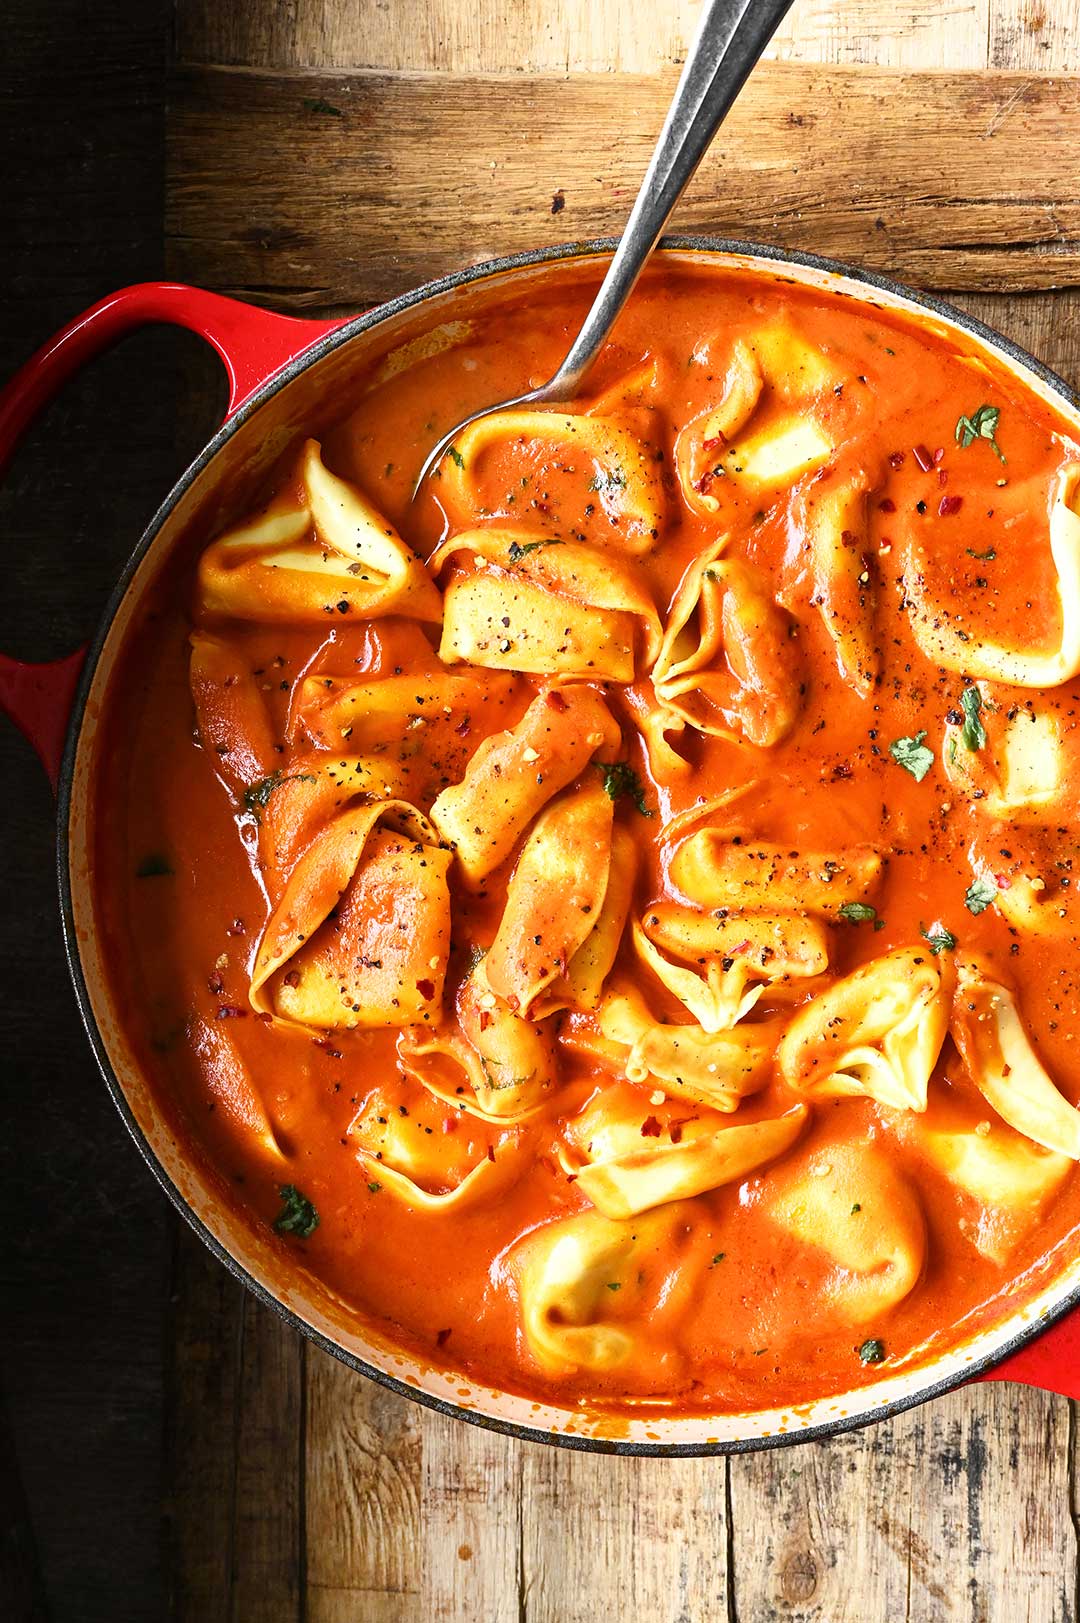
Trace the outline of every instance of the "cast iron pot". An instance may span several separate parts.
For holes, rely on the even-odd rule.
[[[155,322],[172,322],[199,332],[222,356],[231,394],[224,423],[158,509],[122,573],[90,649],[45,666],[0,659],[0,704],[32,741],[58,788],[58,878],[67,960],[86,1032],[110,1093],[139,1150],[174,1205],[223,1265],[290,1324],[354,1369],[432,1408],[520,1437],[598,1451],[667,1455],[735,1452],[829,1435],[896,1413],[974,1378],[1014,1379],[1080,1398],[1080,1246],[1061,1244],[1035,1297],[924,1367],[883,1374],[876,1384],[800,1407],[711,1415],[630,1418],[536,1403],[431,1367],[356,1320],[330,1293],[284,1257],[273,1236],[223,1201],[211,1171],[173,1127],[131,1051],[115,1006],[95,913],[89,792],[114,668],[129,625],[173,548],[209,535],[245,510],[269,466],[300,430],[319,431],[321,416],[344,414],[373,365],[430,329],[469,320],[494,302],[522,301],[556,272],[595,285],[614,243],[604,240],[539,251],[481,265],[433,283],[354,318],[330,322],[282,317],[209,293],[170,283],[129,287],[94,306],[45,344],[0,395],[0,466],[36,413],[79,366],[133,328]],[[772,279],[837,292],[872,307],[913,312],[925,323],[990,353],[1080,430],[1079,403],[1063,381],[1015,345],[962,313],[877,276],[814,257],[726,240],[670,238],[663,245],[667,261],[753,269]]]

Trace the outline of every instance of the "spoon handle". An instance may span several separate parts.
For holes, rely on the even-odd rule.
[[[650,163],[622,237],[595,300],[563,364],[537,396],[554,400],[572,399],[627,300],[670,215],[747,78],[793,0],[704,0],[701,20]]]

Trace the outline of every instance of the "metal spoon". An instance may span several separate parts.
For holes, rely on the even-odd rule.
[[[715,133],[793,0],[705,0],[700,23],[640,191],[596,298],[571,349],[551,380],[539,387],[471,414],[440,438],[424,460],[413,489],[413,497],[464,427],[493,412],[544,402],[566,403],[575,397],[624,306],[681,195],[696,170]]]

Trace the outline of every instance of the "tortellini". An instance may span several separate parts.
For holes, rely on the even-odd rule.
[[[927,1103],[927,1089],[948,1028],[950,1001],[940,968],[927,949],[904,949],[877,958],[817,995],[800,1009],[784,1034],[777,1051],[778,1065],[789,1087],[809,1099],[864,1095],[891,1109],[925,1111]]]
[[[664,1025],[653,1015],[636,985],[615,981],[598,1009],[597,1032],[579,1033],[579,1041],[602,1062],[620,1069],[629,1080],[657,1088],[669,1098],[691,1101],[726,1114],[735,1111],[743,1098],[763,1088],[769,1076],[776,1039],[776,1028],[767,1024],[742,1024],[731,1030],[707,1031],[697,1024]]]
[[[724,829],[705,827],[690,835],[676,850],[670,862],[671,879],[685,896],[702,907],[810,913],[835,918],[846,903],[865,902],[874,894],[882,876],[882,855],[872,846],[857,846],[834,852],[799,851],[777,843],[733,835]]]
[[[488,983],[515,1011],[526,1015],[538,998],[566,973],[600,917],[608,887],[612,856],[613,804],[596,773],[555,799],[534,822],[509,882],[503,915],[485,962]]]
[[[772,1177],[764,1205],[772,1221],[806,1248],[824,1255],[830,1264],[820,1303],[838,1318],[857,1328],[878,1322],[912,1291],[923,1268],[926,1251],[926,1223],[916,1193],[883,1151],[846,1140],[815,1151],[795,1168],[784,1163]]]
[[[216,769],[233,790],[242,790],[264,779],[276,766],[275,740],[264,699],[250,665],[234,644],[225,638],[198,630],[191,635],[190,683],[196,714],[198,736],[203,747],[212,752]]]
[[[252,1007],[289,1023],[326,1029],[410,1025],[439,1019],[450,936],[450,900],[446,874],[452,859],[425,818],[405,802],[378,802],[340,813],[309,846],[293,870],[256,951],[250,994]]]
[[[495,1196],[519,1170],[526,1142],[521,1130],[496,1131],[474,1115],[450,1107],[418,1087],[404,1097],[375,1089],[351,1123],[348,1136],[355,1142],[367,1176],[379,1190],[385,1189],[417,1210],[436,1212],[456,1211]]]
[[[592,687],[574,685],[540,692],[515,727],[485,739],[472,755],[462,781],[443,790],[432,805],[431,820],[454,849],[457,858],[470,881],[481,881],[511,854],[523,830],[555,794],[569,784],[599,751],[616,752],[622,735],[604,701]]]
[[[1018,1132],[1047,1149],[1080,1161],[1080,1112],[1066,1100],[1040,1062],[1023,1025],[1012,992],[982,963],[974,959],[958,966],[951,1031],[971,1079],[1000,1117]]]
[[[819,921],[797,915],[754,914],[725,910],[723,916],[664,902],[652,906],[634,931],[634,942],[641,960],[709,1033],[732,1027],[753,1007],[769,984],[789,979],[800,980],[822,974],[828,966],[828,943],[825,928]]]
[[[574,1175],[577,1187],[606,1217],[623,1218],[736,1181],[789,1149],[803,1129],[808,1112],[804,1105],[775,1118],[732,1124],[710,1111],[696,1111],[691,1115],[654,1106],[636,1089],[618,1084],[605,1089],[570,1123],[566,1131],[567,1145],[561,1156],[563,1167]]]
[[[319,443],[309,439],[303,447],[294,478],[261,513],[221,535],[200,557],[198,581],[201,608],[208,614],[270,622],[324,622],[328,615],[372,618],[395,613],[437,623],[442,614],[440,595],[417,556],[356,486],[330,472],[323,463]]]
[[[646,1383],[681,1361],[671,1346],[672,1334],[689,1305],[691,1286],[692,1214],[684,1204],[674,1203],[631,1220],[613,1221],[592,1210],[557,1220],[531,1233],[513,1249],[509,1262],[519,1295],[525,1339],[532,1357],[547,1373],[561,1377],[583,1370],[602,1372],[616,1370]]]
[[[723,539],[704,551],[687,569],[676,595],[652,675],[656,697],[676,718],[711,736],[744,739],[759,748],[775,744],[790,731],[800,711],[803,686],[793,624],[764,589],[755,572],[744,562],[722,559]]]
[[[960,611],[930,597],[931,573],[918,561],[913,561],[903,580],[911,630],[921,650],[935,665],[964,674],[967,679],[998,681],[1025,688],[1052,688],[1080,674],[1080,513],[1080,461],[1060,472],[1050,497],[1048,527],[1050,552],[1056,573],[1059,616],[1056,647],[1033,649],[996,643],[967,629]],[[1033,491],[1025,512],[1038,514],[1042,503]]]
[[[974,750],[965,744],[963,723],[949,723],[941,756],[948,779],[969,796],[980,815],[1008,822],[1029,822],[1072,815],[1066,803],[1068,775],[1076,751],[1067,749],[1060,716],[1050,710],[1018,705],[1005,709],[987,704],[985,693],[979,691],[980,719],[987,742]]]
[[[486,529],[458,533],[440,548],[432,561],[434,568],[450,568],[444,594],[444,620],[439,655],[448,666],[466,662],[485,667],[559,677],[628,683],[655,663],[661,640],[660,622],[648,586],[632,561],[574,541],[538,537],[524,530]]]
[[[875,566],[870,556],[868,530],[868,499],[871,482],[865,468],[845,473],[828,467],[803,490],[797,509],[797,524],[804,536],[808,557],[799,577],[801,591],[817,609],[833,642],[840,675],[864,699],[872,692],[881,672],[881,653],[877,639]]]
[[[511,409],[486,414],[464,428],[441,466],[441,496],[456,524],[473,524],[481,511],[475,489],[477,466],[485,456],[512,446],[514,475],[524,466],[534,471],[511,480],[523,500],[530,481],[554,455],[559,457],[561,470],[579,472],[582,496],[590,494],[594,504],[601,507],[609,525],[605,540],[632,553],[646,552],[656,543],[664,517],[664,502],[655,453],[624,426],[610,417],[557,410]],[[512,517],[514,509],[505,502],[497,511],[498,517]],[[574,468],[568,468],[567,458],[573,458]]]

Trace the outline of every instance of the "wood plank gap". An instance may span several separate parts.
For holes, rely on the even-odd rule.
[[[725,1553],[727,1574],[725,1590],[725,1603],[726,1623],[739,1623],[737,1607],[734,1523],[732,1500],[732,1483],[731,1456],[725,1456],[723,1461],[724,1471],[725,1543]]]

